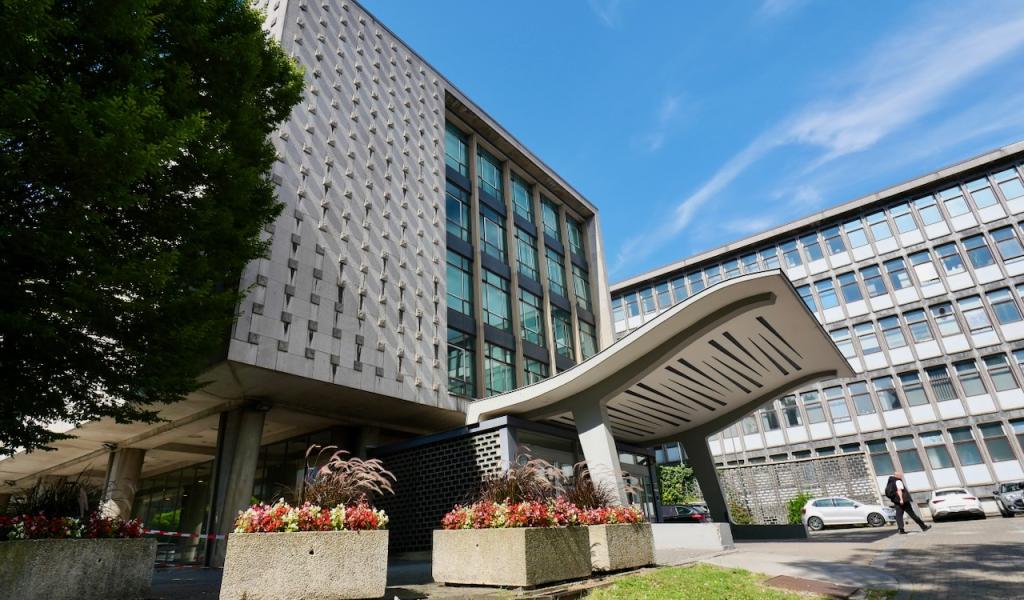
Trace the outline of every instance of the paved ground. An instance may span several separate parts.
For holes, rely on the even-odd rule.
[[[737,552],[702,561],[723,566],[738,567],[773,575],[789,575],[863,587],[899,590],[898,599],[928,600],[941,599],[1024,598],[1024,518],[1006,519],[991,517],[985,520],[941,521],[926,533],[920,533],[916,525],[908,526],[909,535],[897,535],[893,526],[876,529],[836,529],[813,535],[807,542],[749,542],[737,544]]]
[[[899,536],[894,526],[831,530],[813,535],[806,541],[738,543],[735,551],[726,553],[682,552],[673,557],[659,556],[659,562],[686,564],[697,560],[722,566],[742,568],[775,576],[782,575],[812,579],[864,588],[899,589],[898,600],[995,599],[1024,598],[1024,518],[1008,519],[990,517],[986,520],[971,520],[939,523],[927,533],[919,533],[916,526],[907,527],[911,534]],[[511,594],[481,588],[445,587],[430,583],[429,563],[425,561],[391,561],[387,599],[491,597],[507,597]],[[170,569],[156,572],[151,598],[162,600],[217,600],[221,572],[213,570]]]

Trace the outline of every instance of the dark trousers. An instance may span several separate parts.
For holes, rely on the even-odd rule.
[[[899,532],[900,531],[904,531],[904,513],[906,513],[919,525],[922,530],[926,530],[926,525],[917,515],[912,506],[909,502],[895,505],[895,516]]]

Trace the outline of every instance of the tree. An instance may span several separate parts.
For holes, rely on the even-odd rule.
[[[0,4],[0,32],[4,47],[0,64],[0,300],[0,454],[42,448],[67,436],[46,429],[51,422],[77,423],[108,417],[120,422],[157,420],[157,404],[175,401],[202,385],[196,379],[224,348],[240,295],[238,277],[245,264],[265,253],[258,232],[281,211],[268,172],[276,156],[268,136],[301,98],[302,76],[294,62],[262,31],[262,17],[244,0],[6,0]]]
[[[659,486],[661,494],[661,502],[665,505],[673,505],[693,503],[701,500],[692,468],[684,464],[678,465],[658,465]]]

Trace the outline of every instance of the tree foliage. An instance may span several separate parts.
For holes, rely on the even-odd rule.
[[[701,497],[692,468],[684,464],[679,465],[658,465],[659,486],[661,494],[661,502],[665,505],[672,505],[687,504],[700,501]]]
[[[807,502],[814,496],[809,492],[801,491],[787,502],[787,516],[789,524],[795,524],[800,525],[803,521],[803,515],[802,511]]]
[[[46,424],[112,418],[119,422],[156,420],[156,404],[175,401],[198,387],[197,377],[223,349],[239,298],[238,277],[245,263],[265,253],[258,232],[281,211],[267,173],[276,155],[267,137],[301,98],[302,78],[296,66],[262,30],[262,17],[244,0],[3,0],[0,11],[0,251],[0,454],[41,447],[68,436],[50,431]]]

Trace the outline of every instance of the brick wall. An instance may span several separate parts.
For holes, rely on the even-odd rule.
[[[380,455],[386,468],[396,475],[395,494],[377,502],[389,514],[391,531],[389,544],[391,552],[407,552],[431,550],[432,530],[439,528],[442,517],[454,504],[471,502],[485,479],[502,471],[505,465],[500,430],[492,430],[460,438],[440,441]]]
[[[755,524],[787,524],[787,501],[802,491],[817,496],[843,496],[866,503],[880,503],[873,470],[865,453],[850,453],[840,455],[724,468],[719,470],[719,478],[728,499],[743,504],[750,510]]]

